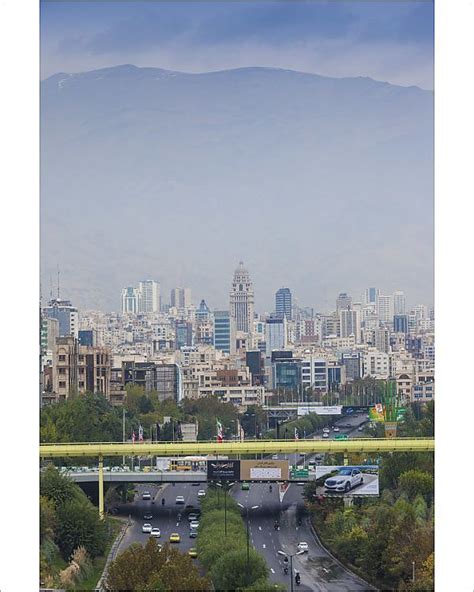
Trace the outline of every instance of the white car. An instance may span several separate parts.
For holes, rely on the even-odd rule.
[[[197,496],[200,497],[205,497],[206,495],[206,491],[201,489],[200,491],[199,489]]]
[[[347,492],[359,485],[363,483],[363,476],[360,470],[356,468],[345,467],[340,469],[336,475],[325,480],[324,485],[327,491]]]
[[[326,427],[324,428],[323,429],[323,433],[329,433],[330,431],[330,429]]]
[[[145,533],[150,534],[152,531],[152,525],[148,523],[144,523],[142,527],[142,532]]]
[[[335,426],[334,426],[333,430],[334,432],[338,432],[340,431],[339,427]]]
[[[309,551],[309,546],[307,542],[299,542],[298,547],[297,545],[298,551],[302,551],[306,553],[307,552]]]
[[[361,425],[358,429],[359,432],[362,432],[364,429],[363,425],[362,427]]]
[[[199,522],[196,520],[192,520],[189,525],[191,530],[197,530],[199,527]]]
[[[184,505],[185,503],[185,501],[184,496],[180,495],[176,497],[176,501],[175,503],[180,505]]]
[[[324,434],[323,432],[323,438],[329,438],[329,433],[325,432]]]
[[[272,454],[272,460],[278,460],[278,454],[274,454],[273,456]]]
[[[155,527],[151,529],[150,536],[157,538],[159,538],[161,537],[161,533],[159,528]]]
[[[143,491],[142,498],[144,500],[151,500],[151,496],[150,492],[146,491],[144,493]]]

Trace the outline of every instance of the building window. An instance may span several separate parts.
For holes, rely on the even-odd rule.
[[[62,381],[60,381],[59,384],[59,388],[65,388],[66,386],[66,382]]]
[[[66,360],[66,355],[61,354],[61,355],[58,356],[59,363],[60,362],[65,362]]]
[[[64,375],[66,374],[66,369],[64,368],[59,368],[58,371],[59,374]]]

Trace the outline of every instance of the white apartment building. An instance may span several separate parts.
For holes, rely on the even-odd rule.
[[[363,354],[363,378],[370,376],[377,379],[381,379],[385,380],[389,377],[390,373],[389,355],[387,353],[379,351],[375,348],[370,348]]]
[[[146,313],[156,313],[160,311],[161,305],[160,287],[157,281],[151,280],[144,280],[139,282],[139,286],[138,288],[141,295],[139,306],[139,312]]]
[[[327,392],[328,386],[328,360],[321,357],[317,357],[310,355],[303,358],[301,362],[301,380],[303,388],[310,387],[320,389],[324,392]]]
[[[406,312],[406,299],[405,295],[403,291],[396,291],[393,295],[393,296],[394,315],[403,314],[407,313]]]
[[[322,344],[323,348],[340,349],[352,349],[356,344],[356,339],[354,335],[352,335],[345,337],[329,336],[323,339]]]
[[[139,312],[141,304],[140,303],[141,298],[141,294],[138,288],[130,287],[122,289],[121,301],[122,303],[122,313],[125,314],[131,313],[136,314]]]
[[[199,388],[199,398],[211,395],[217,395],[221,401],[226,403],[228,402],[232,403],[241,410],[246,410],[248,406],[257,405],[263,405],[264,402],[265,390],[263,386],[244,386],[226,387],[219,386],[207,388],[208,387]]]
[[[377,297],[377,315],[380,322],[387,323],[393,323],[394,309],[394,301],[392,295],[385,295],[379,294]]]

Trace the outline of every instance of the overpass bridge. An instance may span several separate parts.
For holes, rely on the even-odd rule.
[[[294,441],[286,440],[269,440],[225,441],[219,443],[215,441],[141,443],[74,443],[40,444],[40,458],[67,458],[94,457],[98,458],[99,514],[104,517],[104,471],[103,463],[104,457],[133,456],[152,456],[175,457],[182,455],[215,455],[236,456],[252,454],[305,453],[341,453],[345,455],[358,452],[378,453],[389,452],[433,452],[435,447],[433,438],[394,438],[390,439],[361,438],[344,440],[327,440],[303,439]]]

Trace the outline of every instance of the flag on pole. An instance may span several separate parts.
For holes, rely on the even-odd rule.
[[[136,439],[136,435],[134,430],[132,433],[132,443],[135,443]]]
[[[295,440],[298,440],[299,439],[299,435],[298,430],[295,426],[294,432],[294,436]]]
[[[217,427],[217,442],[220,443],[223,441],[223,428],[221,422],[216,417]]]
[[[139,441],[142,442],[143,440],[143,428],[140,424],[139,429]]]

